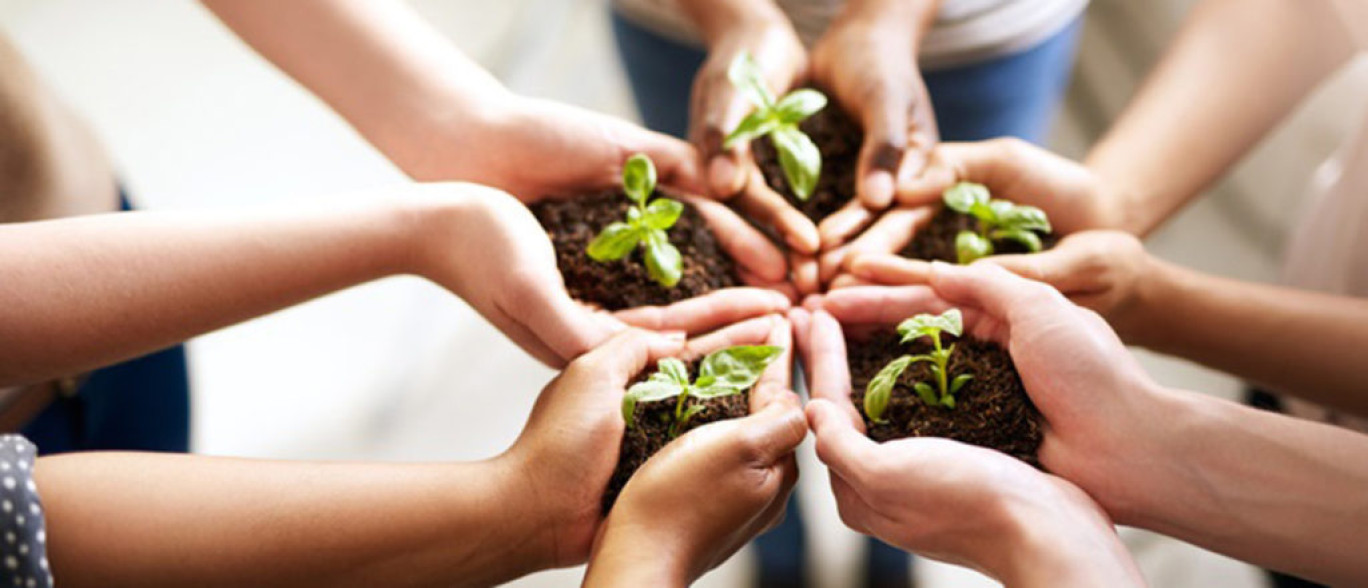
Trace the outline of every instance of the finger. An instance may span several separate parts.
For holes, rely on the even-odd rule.
[[[818,293],[821,289],[821,284],[819,278],[819,267],[817,259],[811,256],[791,251],[790,256],[791,277],[792,283],[799,294],[804,296]]]
[[[818,309],[812,316],[808,346],[811,353],[807,366],[810,377],[809,386],[809,393],[812,398],[824,398],[843,406],[854,408],[850,400],[851,384],[847,356],[845,336],[840,324],[827,312]]]
[[[812,316],[811,312],[803,308],[794,308],[789,311],[788,318],[793,334],[793,338],[798,353],[805,365],[810,365],[810,331]]]
[[[695,198],[684,198],[694,205],[705,219],[717,239],[720,246],[736,260],[743,270],[767,283],[783,282],[787,276],[787,265],[783,253],[762,233],[724,205],[716,202]]]
[[[852,257],[847,267],[852,276],[875,283],[891,285],[912,285],[929,284],[931,269],[931,263],[921,260],[915,260],[888,254],[861,254]]]
[[[563,368],[566,364],[567,359],[546,345],[537,334],[526,326],[513,319],[500,308],[498,316],[487,317],[496,328],[526,352],[540,362],[552,368]]]
[[[869,286],[847,288],[831,291],[823,296],[822,307],[844,325],[860,324],[893,325],[914,314],[931,312],[940,313],[951,306],[928,286]]]
[[[782,348],[783,352],[768,367],[760,378],[759,383],[771,385],[784,390],[792,390],[792,363],[794,350],[792,325],[782,316],[776,316],[772,318],[773,325],[769,334],[766,339],[765,344]]]
[[[705,193],[707,188],[699,166],[699,156],[693,145],[668,135],[639,128],[640,133],[633,133],[625,142],[621,159],[625,163],[630,156],[637,153],[644,153],[649,156],[656,168],[660,185],[691,193]]]
[[[752,318],[726,326],[713,332],[693,338],[686,345],[686,356],[690,358],[701,358],[710,353],[738,345],[763,345],[775,328],[775,323],[784,320],[776,314]]]
[[[652,362],[661,358],[677,356],[684,351],[684,338],[682,333],[667,334],[655,333],[638,329],[626,329],[570,363],[563,375],[571,379],[585,378],[604,382],[606,388],[612,389],[624,386],[641,372]]]
[[[819,256],[818,265],[818,278],[821,284],[828,284],[839,275],[850,253],[849,246],[842,246],[833,250],[825,251]]]
[[[877,455],[878,445],[856,428],[845,411],[827,399],[816,399],[809,403],[806,411],[810,425],[816,437],[816,447],[818,458],[829,467],[834,475],[853,483],[857,487],[865,485],[869,477],[868,465],[874,462]]]
[[[1050,286],[1018,276],[997,265],[989,263],[975,263],[968,266],[953,265],[940,262],[932,262],[930,285],[939,296],[952,303],[969,305],[979,308],[992,317],[1004,320],[1010,324],[1021,313],[1041,312],[1070,304],[1059,292]]]
[[[614,313],[615,318],[629,325],[652,330],[680,330],[691,334],[709,331],[717,327],[753,317],[786,312],[791,305],[790,300],[779,292],[758,288],[742,287],[717,290],[701,296],[685,300],[666,306],[648,306],[622,310]]]
[[[880,285],[878,283],[865,280],[849,274],[839,274],[828,286],[828,290],[832,290],[845,288]]]
[[[732,204],[748,217],[762,225],[772,227],[782,235],[785,241],[793,250],[811,255],[818,251],[820,244],[820,237],[816,227],[810,219],[792,206],[786,198],[769,187],[758,167],[750,165],[751,172],[742,194],[732,200]]]
[[[900,207],[885,212],[867,229],[848,245],[852,252],[865,253],[896,253],[908,245],[919,228],[929,223],[935,212],[933,207]]]
[[[715,65],[709,62],[697,73],[691,93],[689,138],[699,149],[700,160],[705,164],[706,180],[709,190],[713,195],[724,199],[732,197],[743,189],[746,178],[742,161],[749,161],[747,145],[738,145],[726,150],[724,144],[727,133],[736,126],[748,110],[748,105],[744,99],[732,86],[726,75],[727,64]]]
[[[743,284],[750,287],[758,288],[775,292],[783,296],[790,301],[790,304],[798,300],[798,292],[791,282],[788,281],[788,277],[786,274],[783,281],[775,282],[766,282],[751,274],[743,268],[738,268],[738,276]]]
[[[742,450],[735,454],[742,457],[753,466],[770,466],[791,455],[805,437],[808,431],[807,419],[802,409],[792,404],[774,404],[767,407],[762,412],[738,420],[736,432]]]
[[[860,202],[871,210],[878,211],[888,207],[894,198],[898,171],[907,146],[909,124],[908,115],[909,98],[900,91],[894,92],[885,89],[871,93],[866,97],[862,113],[862,126],[866,131],[857,166],[857,192]]]
[[[556,367],[561,366],[609,338],[614,334],[626,328],[622,323],[595,312],[574,301],[562,288],[547,295],[537,303],[518,305],[520,313],[506,313],[530,333],[535,334],[540,341],[558,360]],[[544,288],[534,292],[547,292]]]
[[[960,181],[974,182],[992,186],[994,190],[1006,190],[1017,178],[1023,156],[1016,140],[994,139],[986,141],[973,142],[941,143],[936,146],[924,171],[908,181],[899,190],[899,201],[906,204],[919,205],[938,202],[945,189]]]
[[[822,220],[818,227],[819,236],[822,249],[831,249],[844,243],[855,235],[875,219],[875,214],[863,206],[856,200],[852,200],[833,213]]]
[[[1098,240],[1089,240],[1090,234],[1084,233],[1066,239],[1053,249],[1033,254],[997,255],[983,258],[984,262],[1000,266],[1021,277],[1048,284],[1067,294],[1086,288],[1093,283],[1094,276],[1104,267],[1108,251],[1097,248]]]

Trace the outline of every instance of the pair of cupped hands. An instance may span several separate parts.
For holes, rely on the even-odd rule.
[[[845,524],[907,550],[976,569],[1009,584],[1067,580],[1083,585],[1142,582],[1111,527],[1114,521],[1134,524],[1144,518],[1145,481],[1167,447],[1159,419],[1176,408],[1177,398],[1150,380],[1099,315],[1070,302],[1053,288],[983,262],[969,266],[933,265],[927,286],[852,287],[807,300],[804,306],[733,322],[720,320],[716,329],[696,336],[628,328],[576,359],[541,394],[522,435],[497,461],[519,481],[514,487],[536,499],[519,502],[519,516],[535,518],[554,550],[547,562],[563,566],[590,560],[587,585],[619,584],[628,579],[663,585],[685,585],[726,559],[756,535],[778,523],[798,474],[793,452],[811,430],[816,436],[817,456],[829,467],[832,490]],[[845,338],[876,328],[889,328],[909,315],[961,308],[968,336],[999,342],[1011,353],[1026,389],[1048,424],[1039,457],[1048,474],[998,452],[943,439],[913,438],[878,444],[865,436],[863,422],[850,400],[851,383],[845,352]],[[624,426],[619,407],[627,386],[662,357],[698,358],[714,350],[744,344],[778,345],[786,350],[750,391],[750,416],[704,425],[674,440],[636,472],[607,516],[600,512],[601,498],[616,463]],[[790,383],[793,353],[802,353],[811,400],[804,406]]]

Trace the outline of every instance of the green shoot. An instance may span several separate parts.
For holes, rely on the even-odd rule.
[[[705,408],[701,403],[685,408],[685,401],[689,396],[701,400],[739,394],[754,385],[768,365],[783,352],[783,348],[775,346],[735,346],[709,354],[701,361],[698,379],[690,383],[686,365],[678,359],[666,358],[657,361],[657,371],[646,380],[630,387],[623,398],[622,411],[628,429],[634,425],[634,410],[639,402],[657,401],[677,397],[669,431],[669,438],[677,437],[696,414]]]
[[[675,287],[682,275],[682,258],[680,252],[670,243],[666,230],[675,224],[684,210],[680,202],[666,198],[658,198],[648,201],[656,186],[657,176],[653,163],[646,155],[637,153],[628,160],[623,171],[623,190],[636,206],[628,210],[627,220],[615,222],[606,227],[588,246],[587,253],[590,258],[599,262],[621,260],[641,245],[648,273],[653,280],[668,288]]]
[[[758,66],[749,53],[743,52],[729,65],[728,76],[733,86],[756,106],[756,110],[744,118],[725,139],[723,148],[730,149],[737,143],[768,135],[779,156],[780,164],[790,188],[798,199],[806,201],[814,191],[821,169],[821,154],[814,142],[798,128],[799,123],[824,108],[829,100],[822,93],[811,89],[798,89],[777,100],[766,85]]]
[[[979,231],[964,230],[957,235],[956,242],[957,259],[960,264],[966,264],[995,253],[993,242],[1005,240],[1018,242],[1033,253],[1042,250],[1042,242],[1036,231],[1049,233],[1052,229],[1048,219],[1043,211],[1036,207],[1016,205],[1006,200],[992,199],[986,186],[974,183],[960,182],[943,192],[943,200],[949,208],[979,220]]]
[[[913,387],[920,398],[930,406],[940,406],[952,410],[955,406],[955,394],[974,377],[970,374],[961,374],[950,380],[948,370],[948,362],[957,345],[942,347],[941,334],[946,333],[957,337],[962,334],[962,315],[958,309],[951,309],[940,315],[919,314],[904,321],[896,328],[901,337],[901,343],[906,344],[923,337],[929,337],[934,347],[929,353],[918,355],[904,355],[890,362],[868,384],[864,398],[865,413],[872,421],[881,423],[895,384],[904,371],[913,363],[928,362],[935,381],[935,387],[925,382],[916,382]]]

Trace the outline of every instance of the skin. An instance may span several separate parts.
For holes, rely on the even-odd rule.
[[[751,417],[714,423],[695,429],[664,448],[635,473],[601,527],[585,578],[584,586],[686,586],[728,558],[757,535],[779,523],[798,474],[793,451],[808,433],[799,400],[790,387],[792,347],[789,322],[774,316],[766,344],[783,346],[787,351],[772,364],[750,395]],[[641,557],[644,545],[651,545],[651,557]]]
[[[235,214],[130,213],[0,226],[0,274],[17,277],[0,285],[0,338],[29,342],[8,351],[0,365],[0,385],[29,383],[114,363],[333,291],[391,275],[421,275],[461,297],[519,345],[549,365],[561,365],[609,337],[625,321],[660,330],[707,331],[722,323],[788,309],[786,297],[766,290],[737,289],[701,297],[670,308],[635,308],[616,319],[573,302],[562,287],[551,247],[532,215],[512,197],[493,189],[464,184],[414,186],[395,190],[399,202],[361,209],[310,213]]]
[[[968,334],[997,342],[1008,349],[1030,397],[1048,423],[1039,456],[1045,469],[1082,488],[1118,523],[1150,529],[1259,565],[1329,584],[1356,585],[1368,580],[1368,567],[1358,551],[1357,537],[1368,520],[1368,461],[1368,438],[1334,427],[1247,408],[1237,404],[1158,385],[1142,369],[1099,315],[1072,303],[1050,286],[1020,277],[988,262],[962,266],[933,264],[929,286],[848,288],[811,303],[847,324],[888,324],[919,312],[937,312],[951,306],[963,309]],[[838,346],[839,337],[825,336],[827,346]],[[810,349],[820,345],[813,333]]]
[[[34,470],[48,524],[47,545],[55,576],[69,586],[400,586],[491,585],[537,570],[583,563],[603,525],[598,503],[614,467],[623,427],[618,404],[631,379],[658,358],[702,353],[714,347],[763,340],[788,325],[775,316],[743,322],[694,341],[635,330],[624,331],[570,364],[541,394],[523,433],[504,454],[470,463],[391,464],[279,462],[162,454],[90,453],[40,458]],[[734,480],[749,494],[716,496],[713,502],[742,511],[756,495],[783,494],[792,483],[791,450],[803,436],[802,415],[790,393],[771,380],[770,407],[745,421],[756,428],[707,426],[682,437],[666,458],[648,462],[650,480],[673,485],[673,491],[702,493],[715,479],[695,476],[700,466],[722,479]],[[620,504],[630,504],[653,487],[646,483],[623,492]]]
[[[791,249],[795,285],[801,293],[811,293],[832,276],[818,277],[817,253],[837,247],[875,218],[873,212],[889,207],[896,192],[907,188],[925,163],[925,153],[938,141],[934,116],[917,64],[917,49],[940,6],[937,0],[856,0],[849,3],[808,55],[782,12],[771,1],[693,0],[681,4],[700,30],[710,51],[694,82],[690,137],[704,160],[710,189],[721,198],[737,194],[735,203],[751,217],[778,229]],[[858,200],[815,226],[768,186],[745,145],[722,150],[722,140],[753,107],[731,86],[726,74],[731,61],[744,50],[754,57],[776,95],[782,95],[808,78],[832,91],[837,103],[827,107],[847,107],[868,131],[862,148],[857,175]]]

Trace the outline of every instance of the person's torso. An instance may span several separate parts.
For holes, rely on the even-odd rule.
[[[979,62],[1030,48],[1061,30],[1076,19],[1086,8],[1089,0],[943,0],[933,29],[922,42],[919,57],[924,68],[933,69]],[[612,0],[615,10],[629,20],[675,41],[697,44],[698,37],[692,24],[679,7],[679,0]],[[809,45],[816,41],[843,8],[845,0],[775,0],[791,21],[802,40]]]

